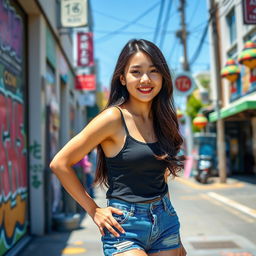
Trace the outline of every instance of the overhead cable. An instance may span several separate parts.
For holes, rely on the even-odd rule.
[[[160,28],[161,21],[164,8],[164,6],[165,0],[162,0],[161,3],[158,15],[157,22],[155,28],[154,36],[153,38],[153,42],[156,43],[157,38]]]
[[[133,25],[139,20],[145,16],[153,10],[155,9],[155,8],[159,3],[159,1],[156,3],[140,15],[133,20],[121,27],[113,31],[108,34],[101,37],[95,40],[97,42],[95,43],[100,43],[109,39],[110,39],[114,38],[112,37],[118,34],[125,29]]]

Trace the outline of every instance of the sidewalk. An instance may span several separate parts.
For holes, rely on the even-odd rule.
[[[97,227],[92,220],[87,214],[86,216],[82,221],[80,228],[71,232],[54,232],[41,237],[34,237],[30,242],[18,255],[21,256],[55,256],[88,255],[103,256],[101,241],[101,237]],[[96,193],[96,201],[99,206],[105,206],[106,199],[105,198],[105,192],[97,188]]]

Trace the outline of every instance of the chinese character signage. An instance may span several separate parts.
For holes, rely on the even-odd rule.
[[[94,74],[90,74],[86,75],[87,74],[80,74],[82,75],[77,75],[76,78],[75,83],[75,87],[77,90],[81,90],[92,91],[96,89],[96,78]]]
[[[94,65],[93,50],[93,44],[92,33],[90,32],[78,32],[77,35],[77,66],[80,67],[90,66]]]
[[[76,27],[87,26],[88,22],[88,17],[87,0],[61,0],[61,23],[62,27]]]
[[[243,5],[243,12],[244,20],[244,24],[256,24],[256,0],[244,0],[242,1]]]

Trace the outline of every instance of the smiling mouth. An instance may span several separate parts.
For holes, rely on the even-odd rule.
[[[140,92],[145,94],[150,93],[153,89],[153,87],[146,87],[148,88],[144,87],[146,88],[140,87],[142,88],[138,88],[138,92],[139,90]]]

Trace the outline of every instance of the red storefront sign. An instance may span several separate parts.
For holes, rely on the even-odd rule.
[[[77,75],[75,81],[75,88],[78,90],[82,90],[91,91],[96,90],[96,76],[93,74],[91,74],[87,75],[83,74],[81,75]]]
[[[244,24],[256,24],[256,0],[244,0],[242,1],[243,5],[243,10]]]
[[[93,36],[91,32],[78,32],[77,35],[77,66],[82,67],[86,66],[90,66],[94,65],[93,50]]]

